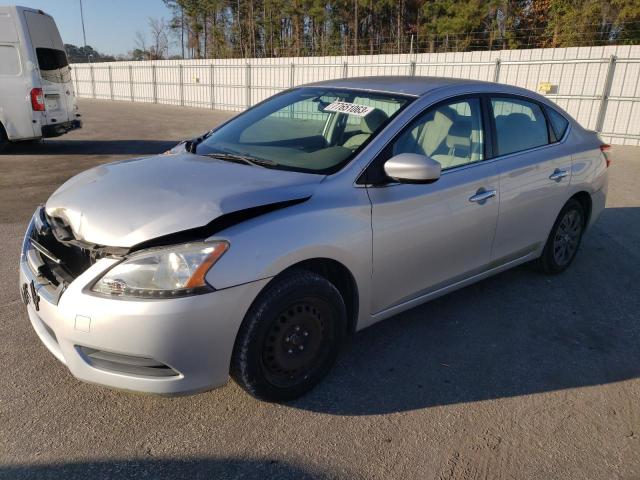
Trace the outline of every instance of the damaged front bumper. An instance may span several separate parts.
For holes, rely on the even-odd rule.
[[[47,227],[42,221],[43,215],[40,208],[32,219],[24,239],[20,263],[20,291],[32,325],[41,340],[56,358],[66,365],[74,376],[85,381],[122,389],[161,394],[177,394],[204,390],[223,385],[228,379],[229,365],[236,334],[247,310],[268,279],[258,281],[197,296],[169,299],[118,299],[94,295],[87,288],[93,281],[121,259],[110,257],[99,258],[75,278],[63,280],[64,262],[36,241],[38,230]]]

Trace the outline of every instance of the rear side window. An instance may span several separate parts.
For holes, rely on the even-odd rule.
[[[558,112],[551,108],[547,108],[547,113],[552,127],[556,137],[559,141],[563,137],[568,127],[569,122]]]
[[[0,45],[0,75],[15,75],[19,74],[21,70],[19,57],[17,49],[13,46],[5,45]]]
[[[495,121],[498,151],[498,155],[505,155],[549,144],[549,135],[545,117],[541,108],[538,104],[524,100],[512,98],[493,98],[491,102],[492,106],[492,114]]]

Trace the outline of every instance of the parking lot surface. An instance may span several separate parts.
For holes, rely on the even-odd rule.
[[[134,394],[78,382],[42,345],[30,325],[17,287],[20,241],[31,214],[65,179],[91,166],[113,160],[162,152],[181,139],[195,136],[229,117],[229,113],[154,105],[81,100],[85,129],[41,143],[10,146],[0,157],[0,401],[0,479],[146,478],[411,479],[640,479],[640,147],[614,148],[608,206],[596,227],[589,232],[572,268],[557,277],[542,276],[523,266],[414,309],[361,332],[348,344],[329,378],[306,397],[283,406],[255,401],[231,382],[223,388],[193,396],[168,398]]]

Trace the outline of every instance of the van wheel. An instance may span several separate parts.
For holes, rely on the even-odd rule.
[[[585,216],[584,209],[580,203],[574,199],[570,199],[565,205],[559,214],[554,224],[546,243],[541,257],[535,261],[534,265],[543,272],[549,274],[555,274],[560,273],[566,269],[572,262],[580,246],[585,226]]]
[[[9,141],[4,130],[4,129],[0,123],[0,152],[1,152],[6,148],[9,143]]]
[[[241,387],[256,398],[271,401],[283,401],[295,399],[311,390],[330,370],[336,358],[347,331],[347,319],[345,303],[336,287],[322,276],[306,270],[296,270],[275,279],[256,299],[246,315],[235,342],[230,371],[233,378]]]

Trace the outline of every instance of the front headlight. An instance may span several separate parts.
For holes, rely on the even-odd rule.
[[[159,298],[168,298],[193,294],[211,290],[205,280],[205,276],[209,270],[226,251],[229,247],[229,243],[222,241],[180,245],[165,249],[150,251],[134,255],[113,267],[96,282],[90,290],[107,295],[126,297]]]

